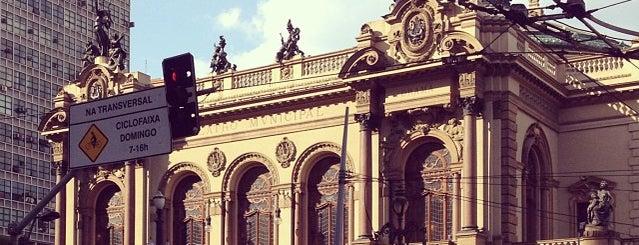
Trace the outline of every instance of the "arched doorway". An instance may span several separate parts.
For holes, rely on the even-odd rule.
[[[119,187],[114,184],[110,184],[100,192],[96,201],[95,216],[95,228],[96,226],[95,241],[95,245],[120,245],[124,244],[124,204]]]
[[[308,178],[307,187],[308,200],[306,206],[308,221],[308,235],[306,244],[310,244],[325,245],[332,244],[337,231],[335,230],[337,218],[336,216],[337,212],[338,178],[340,158],[336,156],[330,156],[322,159],[315,163]],[[347,243],[348,233],[347,223],[348,219],[344,219],[345,221],[343,235],[345,244]],[[348,207],[345,207],[344,217],[348,217]]]
[[[444,241],[449,240],[452,235],[453,230],[453,173],[450,167],[451,156],[447,148],[440,142],[429,142],[421,145],[414,150],[409,157],[405,168],[404,177],[405,195],[408,200],[409,205],[405,215],[406,226],[409,232],[407,233],[406,242],[425,242]]]
[[[238,238],[238,244],[250,244],[252,245],[273,244],[273,225],[272,221],[273,211],[273,201],[271,191],[272,184],[271,175],[268,170],[264,165],[259,165],[249,169],[242,177],[240,181],[237,194],[238,206],[237,220],[238,220],[237,234]]]
[[[202,180],[194,173],[183,178],[176,187],[173,197],[173,244],[204,244],[205,238],[205,203],[203,199],[204,189]]]

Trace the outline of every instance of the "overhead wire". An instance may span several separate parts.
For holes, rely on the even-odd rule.
[[[405,196],[409,199],[424,198],[428,195],[446,196],[452,198],[456,198],[462,201],[471,201],[479,204],[483,206],[501,208],[505,206],[523,211],[528,209],[526,207],[510,202],[499,202],[487,200],[483,198],[472,198],[460,195],[461,193],[457,195],[452,191],[448,191],[444,192],[423,188],[421,194],[418,196]],[[537,212],[536,216],[542,218],[547,218],[553,220],[571,224],[575,224],[578,217],[577,215],[545,210],[537,208],[533,211]],[[378,180],[379,183],[387,183],[392,186],[392,183],[407,183],[402,179],[388,179],[384,180]],[[609,224],[621,225],[633,227],[639,227],[634,224],[610,220]],[[560,219],[552,217],[544,216],[544,214],[554,215],[568,218],[569,220]],[[412,184],[410,186],[415,187]]]

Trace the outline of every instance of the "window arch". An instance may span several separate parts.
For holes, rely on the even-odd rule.
[[[124,226],[123,222],[124,212],[124,203],[122,198],[120,189],[115,184],[111,184],[101,191],[96,201],[95,218],[96,225],[95,242],[96,245],[120,245],[124,244]]]
[[[521,175],[522,181],[520,190],[522,194],[519,201],[522,208],[521,225],[522,242],[536,242],[537,240],[550,239],[550,235],[552,230],[551,189],[554,185],[550,172],[551,160],[548,142],[542,129],[538,124],[533,124],[528,129],[523,143],[522,156],[523,169]]]
[[[409,202],[409,205],[405,215],[406,225],[410,231],[406,236],[407,242],[421,242],[444,241],[449,239],[453,231],[453,173],[450,168],[451,157],[449,151],[440,142],[432,142],[423,144],[415,149],[409,156],[404,175],[405,181],[405,195]]]
[[[273,244],[273,240],[272,207],[273,203],[271,191],[272,182],[270,173],[266,167],[260,165],[250,169],[242,176],[238,190],[238,244],[266,245]]]
[[[308,198],[307,204],[308,230],[307,244],[332,244],[336,233],[337,196],[338,188],[338,176],[340,159],[336,156],[331,156],[322,159],[315,164],[312,169],[309,176],[307,188]],[[345,244],[347,243],[348,233],[348,224],[345,223],[343,234]],[[348,217],[348,207],[345,207],[344,217]],[[345,222],[349,220],[345,218]]]
[[[204,226],[205,220],[205,206],[203,198],[202,199],[204,186],[202,180],[196,175],[188,175],[179,182],[174,193],[173,212],[173,243],[178,244],[204,244],[205,234]]]

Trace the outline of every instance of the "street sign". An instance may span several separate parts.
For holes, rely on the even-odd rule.
[[[69,148],[70,152],[69,163],[71,168],[78,168],[102,164],[129,160],[170,153],[172,149],[169,119],[164,87],[150,89],[85,103],[72,105],[70,111]]]

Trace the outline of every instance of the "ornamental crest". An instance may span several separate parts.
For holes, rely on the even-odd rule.
[[[211,172],[214,177],[218,177],[225,168],[226,163],[226,159],[225,155],[220,149],[216,147],[209,155],[207,161],[208,170]]]
[[[428,7],[424,8],[415,8],[412,10],[407,12],[402,20],[402,31],[400,35],[400,41],[401,51],[403,51],[408,61],[418,61],[423,60],[431,56],[431,55],[435,49],[434,33],[433,28],[433,17]]]
[[[107,95],[108,86],[109,80],[108,75],[104,73],[101,69],[92,69],[87,79],[86,78],[87,83],[86,90],[85,94],[82,95],[83,99],[94,100],[105,98]]]
[[[276,150],[276,156],[278,161],[281,165],[282,167],[286,168],[290,166],[290,162],[292,162],[295,158],[296,152],[296,148],[294,143],[286,137],[284,137],[282,141],[277,145]]]

